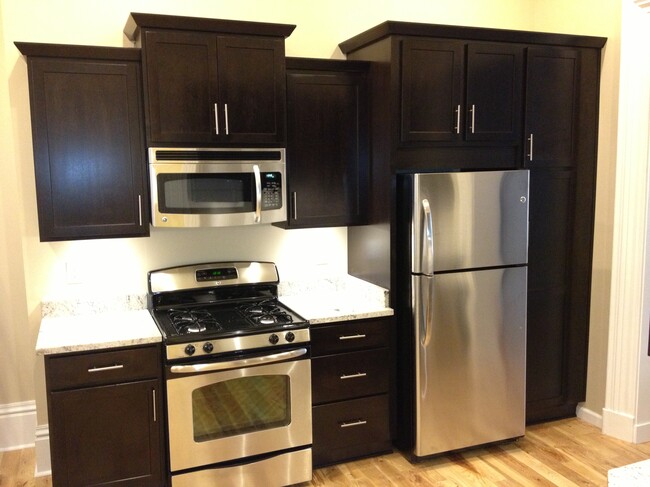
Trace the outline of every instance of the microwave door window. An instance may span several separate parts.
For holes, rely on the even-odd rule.
[[[158,174],[159,200],[160,211],[167,213],[190,214],[217,214],[253,212],[255,207],[254,200],[255,192],[253,174],[245,173],[241,174]]]

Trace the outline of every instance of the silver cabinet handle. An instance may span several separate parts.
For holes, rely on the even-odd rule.
[[[261,175],[259,167],[257,164],[253,165],[253,169],[255,177],[256,193],[256,203],[254,223],[261,223],[261,212],[262,198]]]
[[[367,375],[367,373],[361,372],[353,374],[345,374],[340,376],[340,379],[343,380],[349,379],[366,377]]]
[[[474,134],[475,132],[475,118],[476,110],[475,105],[471,105],[470,114],[471,112],[471,133]]]
[[[142,197],[139,193],[138,197],[138,201],[139,219],[139,225],[141,226],[143,225],[142,212]]]
[[[366,335],[364,334],[355,334],[357,335],[353,335],[339,336],[339,340],[346,340],[361,339],[366,337]]]
[[[298,219],[297,204],[297,192],[292,192],[292,211],[293,219],[296,220]]]
[[[367,420],[355,420],[357,421],[345,422],[344,422],[340,424],[340,428],[345,428],[359,426],[367,424]]]
[[[216,102],[214,105],[215,129],[215,134],[218,135],[219,135],[219,129],[218,110],[218,105]]]
[[[93,367],[88,369],[89,374],[90,373],[103,372],[105,371],[116,370],[124,368],[124,364],[113,364],[115,365],[100,367]]]
[[[225,104],[224,105],[225,125],[225,134],[228,135],[229,135],[229,124],[228,107],[227,103]]]
[[[456,124],[454,128],[456,133],[456,134],[460,134],[460,119],[461,109],[461,105],[457,105],[456,112]]]
[[[156,422],[157,422],[156,406],[156,391],[154,388],[152,391],[153,413],[153,421]]]
[[[307,349],[303,348],[293,350],[264,356],[225,362],[204,363],[189,365],[177,365],[170,368],[171,373],[179,374],[194,373],[200,372],[224,370],[247,367],[278,362],[299,357],[303,355],[307,354]]]
[[[528,139],[529,143],[529,152],[528,157],[529,161],[533,161],[533,153],[534,137],[533,133],[531,133]]]

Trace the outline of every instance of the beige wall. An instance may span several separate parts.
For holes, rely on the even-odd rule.
[[[76,297],[99,292],[114,294],[146,291],[145,274],[147,270],[168,265],[214,259],[259,258],[277,261],[283,279],[303,276],[307,272],[325,273],[344,271],[347,254],[345,229],[283,231],[272,227],[178,231],[152,230],[152,238],[50,243],[39,243],[35,202],[34,177],[25,62],[13,45],[13,41],[21,41],[123,46],[130,45],[121,33],[129,11],[188,15],[297,24],[297,28],[287,42],[287,56],[343,57],[337,47],[338,43],[387,19],[528,30],[558,31],[594,35],[616,34],[616,1],[603,0],[597,5],[581,0],[564,1],[534,0],[457,0],[453,2],[442,0],[335,0],[315,2],[296,0],[242,0],[236,1],[198,0],[181,2],[168,0],[141,0],[110,2],[90,2],[86,0],[0,0],[0,64],[2,83],[0,94],[0,280],[0,339],[5,346],[0,357],[0,404],[34,400],[34,343],[39,324],[41,300],[45,297]],[[594,287],[600,303],[608,300],[607,255],[611,199],[609,186],[599,180],[599,222],[596,234],[606,249],[598,257],[596,277],[605,276]],[[83,268],[97,259],[102,278],[85,274],[82,285],[68,285],[65,276],[65,267],[68,262]],[[608,99],[603,105],[606,116],[601,119],[601,134],[609,141],[612,117]],[[611,141],[601,145],[601,154],[606,156],[598,171],[607,174],[611,169]],[[606,58],[608,87],[614,84],[615,53],[609,58],[609,46]],[[36,373],[38,388],[42,388],[42,377]],[[591,12],[587,19],[582,9]]]

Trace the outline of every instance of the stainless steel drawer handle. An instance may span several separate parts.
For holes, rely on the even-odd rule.
[[[340,376],[341,381],[342,380],[349,379],[366,377],[367,375],[367,373],[361,372],[353,374],[345,374]]]
[[[107,371],[120,369],[124,368],[124,364],[113,364],[115,365],[100,367],[93,367],[88,369],[88,373],[93,373]]]
[[[355,420],[357,421],[348,422],[344,422],[340,424],[340,428],[346,428],[350,427],[361,426],[367,424],[367,420]]]
[[[340,335],[339,340],[346,340],[361,339],[366,337],[366,335],[364,334],[357,334],[355,335],[351,335],[341,336]]]

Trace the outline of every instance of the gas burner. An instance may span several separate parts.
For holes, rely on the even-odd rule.
[[[240,308],[249,319],[256,325],[270,325],[277,324],[282,325],[289,324],[293,322],[292,316],[284,309],[273,300],[268,300],[266,301],[258,302],[253,304],[245,305]]]
[[[219,330],[222,328],[218,321],[206,310],[193,310],[171,309],[168,313],[169,318],[177,333],[184,334],[199,333],[208,330]]]

